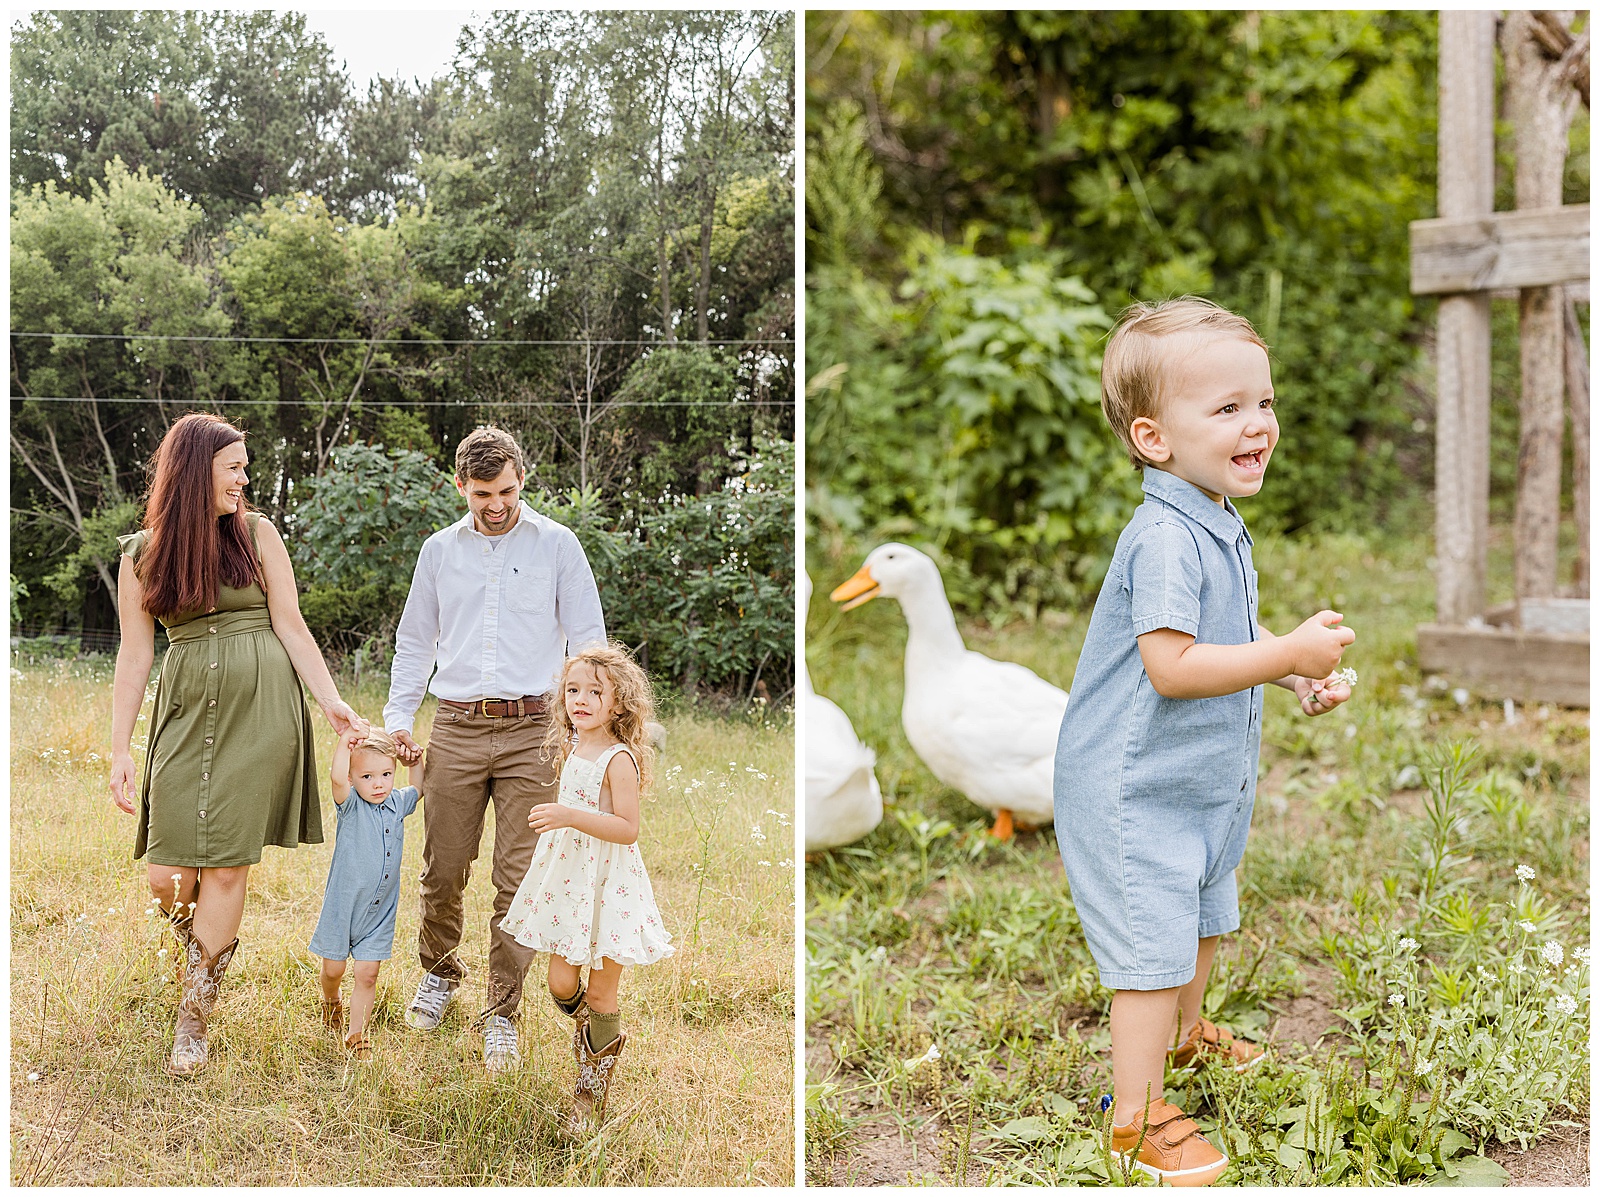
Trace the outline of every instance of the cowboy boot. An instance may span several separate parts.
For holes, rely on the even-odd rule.
[[[565,1123],[568,1135],[581,1136],[588,1133],[591,1127],[603,1121],[610,1079],[627,1038],[622,1032],[601,1051],[596,1052],[589,1047],[584,1019],[579,1025],[574,1041],[575,1051],[578,1057],[578,1070],[571,1113]]]
[[[238,947],[237,938],[217,953],[208,957],[200,940],[191,933],[187,946],[182,996],[180,1000],[172,1054],[166,1071],[175,1076],[188,1077],[199,1071],[208,1059],[207,1020],[215,1007],[222,978]]]
[[[586,981],[580,977],[579,986],[574,994],[565,999],[557,997],[553,990],[549,991],[553,1002],[562,1013],[575,1019],[581,1019],[580,1011],[587,1008],[584,1000],[586,996],[587,986]]]

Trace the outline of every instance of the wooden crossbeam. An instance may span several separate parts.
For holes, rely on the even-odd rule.
[[[1410,223],[1411,261],[1411,291],[1415,294],[1442,294],[1554,285],[1586,281],[1590,272],[1590,204],[1579,204],[1550,208],[1501,212],[1466,218],[1421,220]]]

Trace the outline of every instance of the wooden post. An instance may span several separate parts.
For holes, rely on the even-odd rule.
[[[1578,554],[1574,572],[1574,580],[1579,598],[1589,598],[1590,564],[1590,382],[1587,350],[1577,316],[1575,301],[1569,291],[1564,302],[1565,329],[1564,336],[1566,383],[1573,436],[1573,506],[1578,545]]]
[[[1490,347],[1490,301],[1486,292],[1442,296],[1439,307],[1436,493],[1437,618],[1441,624],[1464,625],[1484,612],[1488,530]],[[1439,18],[1439,217],[1475,218],[1493,212],[1493,152],[1495,15],[1488,11],[1443,11]]]
[[[1564,293],[1554,286],[1523,287],[1520,294],[1520,343],[1521,389],[1515,543],[1516,594],[1519,600],[1555,595],[1560,499],[1564,374]],[[1547,49],[1545,32],[1531,11],[1509,11],[1504,20],[1500,44],[1505,64],[1507,112],[1514,130],[1516,153],[1515,192],[1518,209],[1540,209],[1560,206],[1569,127],[1578,99],[1558,54]],[[1572,12],[1554,13],[1562,26],[1571,26]]]

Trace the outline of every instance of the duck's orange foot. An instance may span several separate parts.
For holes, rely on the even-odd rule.
[[[1013,839],[1014,827],[1012,812],[1004,808],[996,811],[996,820],[989,833],[995,838],[1004,841]]]

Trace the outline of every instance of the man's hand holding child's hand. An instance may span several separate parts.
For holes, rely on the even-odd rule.
[[[397,758],[400,763],[407,766],[414,766],[422,759],[423,751],[422,747],[416,744],[410,733],[403,731],[393,732],[397,747]]]

